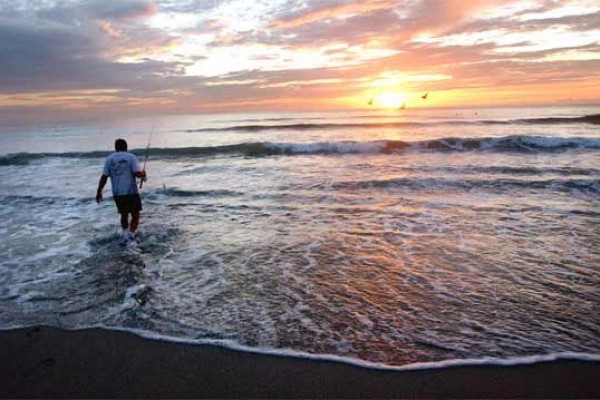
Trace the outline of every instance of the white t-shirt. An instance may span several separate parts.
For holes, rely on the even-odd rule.
[[[119,151],[112,154],[106,158],[104,166],[103,175],[108,176],[111,178],[112,191],[114,196],[127,195],[138,193],[135,177],[135,173],[142,170],[136,157],[131,153],[123,151]]]

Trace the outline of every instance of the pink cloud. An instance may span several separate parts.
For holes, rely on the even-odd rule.
[[[345,4],[329,6],[318,6],[302,12],[302,13],[289,16],[273,21],[272,26],[278,29],[286,29],[295,28],[310,23],[337,17],[346,14],[362,14],[384,9],[388,9],[393,8],[396,2],[388,0],[369,0],[365,1],[355,1]]]
[[[430,29],[438,31],[443,30],[456,25],[473,16],[485,9],[511,2],[513,0],[423,0],[410,12],[410,19],[418,30]]]

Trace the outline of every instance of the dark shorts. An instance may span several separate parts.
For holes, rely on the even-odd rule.
[[[124,214],[142,210],[142,205],[141,200],[139,194],[133,194],[131,195],[113,196],[119,213]]]

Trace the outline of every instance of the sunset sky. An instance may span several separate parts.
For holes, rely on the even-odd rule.
[[[370,107],[397,107],[404,102],[408,107],[540,104],[600,103],[600,0],[587,1],[423,0],[143,0],[31,1],[0,0],[0,115],[104,115],[112,113],[242,111],[354,109]],[[420,98],[425,92],[430,92],[427,101]]]

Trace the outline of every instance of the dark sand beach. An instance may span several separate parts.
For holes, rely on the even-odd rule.
[[[144,339],[133,334],[98,329],[70,331],[41,327],[0,332],[0,346],[2,353],[0,368],[0,392],[3,397],[176,397],[276,398],[287,397],[380,398],[449,397],[472,398],[492,397],[515,398],[531,397],[556,398],[600,398],[600,362],[561,361],[509,367],[493,366],[465,366],[413,371],[385,371],[363,368],[340,363],[244,353],[213,346],[197,346]]]

